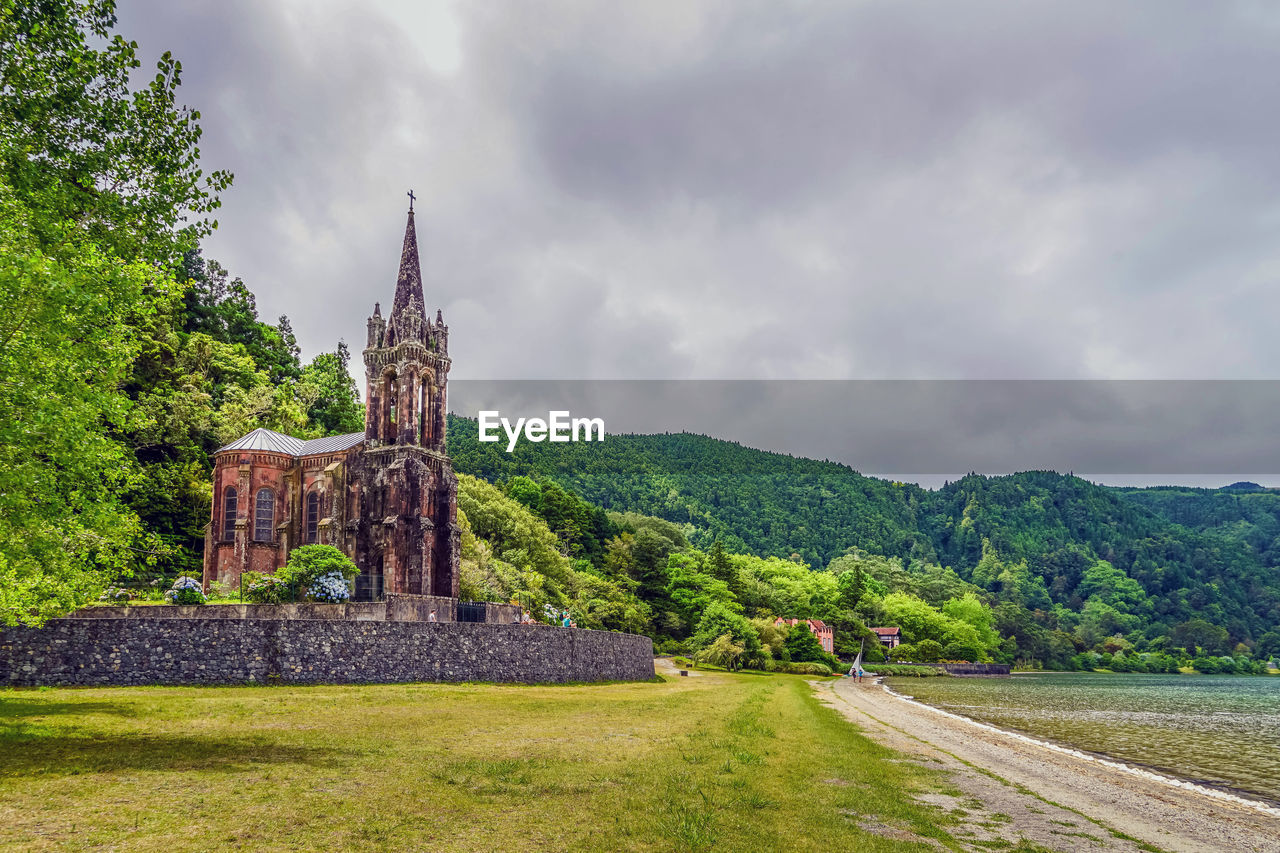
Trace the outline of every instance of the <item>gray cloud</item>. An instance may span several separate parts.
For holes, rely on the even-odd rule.
[[[238,174],[207,250],[253,287],[265,317],[288,313],[308,355],[332,347],[340,336],[359,349],[371,304],[392,294],[408,186],[416,189],[427,301],[446,311],[457,376],[479,378],[1098,378],[1250,378],[1275,376],[1280,350],[1272,319],[1280,310],[1277,182],[1280,13],[1264,3],[1113,3],[709,2],[374,5],[130,0],[121,10],[121,30],[154,56],[169,48],[184,62],[184,98],[204,113],[206,163]]]

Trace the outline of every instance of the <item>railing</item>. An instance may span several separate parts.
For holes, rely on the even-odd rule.
[[[456,622],[478,623],[482,623],[486,622],[486,615],[487,611],[486,604],[482,602],[468,602],[460,601],[457,603],[456,618]]]

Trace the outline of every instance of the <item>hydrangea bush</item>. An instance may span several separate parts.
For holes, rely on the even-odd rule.
[[[306,600],[335,603],[348,601],[350,597],[350,583],[358,573],[357,566],[338,549],[328,545],[307,545],[291,550],[287,564],[271,575],[246,573],[242,576],[244,600],[262,603],[285,603]]]
[[[308,596],[313,600],[319,602],[340,603],[349,600],[350,592],[346,580],[340,572],[332,571],[317,578],[313,581],[308,590]]]
[[[202,584],[199,580],[188,576],[180,576],[165,594],[166,600],[173,604],[186,605],[198,605],[206,602]]]

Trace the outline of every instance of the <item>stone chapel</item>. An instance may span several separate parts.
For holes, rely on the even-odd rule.
[[[360,568],[354,600],[377,600],[387,592],[459,597],[460,530],[456,522],[457,481],[445,445],[449,332],[438,309],[433,322],[426,315],[411,198],[393,305],[385,320],[377,303],[367,325],[367,345],[364,350],[366,418],[365,432],[305,440],[260,428],[219,449],[214,456],[212,519],[206,530],[203,577],[206,588],[213,581],[236,586],[243,571],[270,572],[284,565],[291,548],[316,542],[342,549]]]

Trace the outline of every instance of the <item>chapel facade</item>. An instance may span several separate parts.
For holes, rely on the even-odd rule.
[[[426,316],[412,204],[408,216],[393,305],[385,320],[377,303],[367,325],[367,344],[364,350],[366,419],[364,432],[307,441],[260,428],[219,449],[214,455],[212,519],[206,530],[203,577],[206,588],[215,581],[235,587],[244,571],[271,572],[284,565],[292,548],[309,543],[329,544],[342,550],[360,568],[354,599],[377,600],[387,592],[459,597],[460,530],[457,523],[457,479],[445,448],[449,332],[438,309],[434,321]]]

